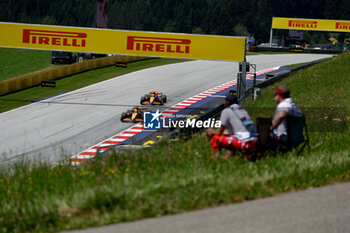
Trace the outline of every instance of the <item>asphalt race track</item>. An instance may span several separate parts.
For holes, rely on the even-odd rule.
[[[0,166],[27,159],[34,160],[48,160],[52,162],[57,162],[65,156],[73,155],[130,127],[133,124],[120,122],[120,114],[134,105],[139,105],[140,97],[152,90],[163,91],[168,97],[168,102],[166,106],[170,106],[201,92],[235,79],[238,71],[238,62],[205,61],[198,60],[188,62],[168,65],[147,69],[122,76],[68,93],[57,96],[10,111],[0,114],[0,126],[1,130],[0,141]],[[257,71],[273,67],[299,63],[303,63],[332,56],[330,55],[294,54],[279,54],[275,55],[266,55],[248,56],[247,61],[257,65]]]

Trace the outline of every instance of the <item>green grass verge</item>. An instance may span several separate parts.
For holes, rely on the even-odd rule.
[[[45,68],[50,66],[51,58],[51,52],[49,51],[32,50],[24,49],[0,48],[0,81],[23,74]]]
[[[346,151],[339,151],[331,153],[319,151],[307,156],[300,157],[290,154],[283,156],[265,158],[257,162],[251,162],[239,157],[228,160],[222,159],[214,162],[210,157],[208,144],[203,136],[195,136],[192,140],[185,142],[165,142],[148,151],[140,152],[131,152],[127,154],[117,156],[112,154],[106,159],[98,160],[76,168],[64,165],[60,167],[43,166],[31,169],[25,166],[18,166],[13,176],[2,175],[0,179],[1,187],[0,232],[49,232],[102,225],[176,213],[213,206],[265,197],[288,191],[319,186],[339,181],[350,180],[350,153]]]
[[[182,59],[162,59],[151,59],[147,60],[128,63],[128,68],[123,68],[112,66],[97,69],[88,71],[78,74],[70,76],[65,77],[57,80],[57,88],[43,87],[37,86],[17,92],[5,95],[0,97],[0,113],[16,108],[41,99],[56,95],[61,93],[68,92],[93,84],[119,76],[125,74],[139,70],[152,67],[168,64],[180,62],[189,61]]]
[[[268,156],[256,162],[250,162],[241,156],[230,159],[211,160],[209,146],[204,136],[200,134],[187,141],[164,141],[148,150],[140,151],[132,151],[119,155],[111,153],[105,158],[99,158],[82,166],[74,167],[64,164],[55,168],[44,164],[30,169],[27,165],[18,165],[10,172],[0,172],[0,232],[49,232],[102,225],[176,213],[275,195],[279,193],[320,186],[336,182],[350,181],[350,154],[348,147],[350,142],[349,123],[349,109],[350,97],[348,93],[350,86],[349,72],[350,54],[345,54],[295,74],[282,82],[290,87],[295,103],[304,108],[322,109],[308,114],[308,123],[315,128],[310,133],[312,150],[310,154],[305,153],[298,157],[293,151],[284,155]],[[262,97],[254,103],[245,103],[253,116],[264,115],[272,115],[275,107],[272,93],[277,85],[263,90]],[[322,110],[326,107],[337,107],[342,113],[343,128],[324,130],[324,121],[316,119],[330,113]]]

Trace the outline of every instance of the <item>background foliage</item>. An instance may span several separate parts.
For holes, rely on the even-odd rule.
[[[110,0],[109,21],[109,28],[135,30],[159,31],[174,32],[215,34],[220,35],[236,35],[253,34],[260,43],[268,40],[272,17],[285,17],[350,20],[350,0],[335,0],[329,1],[321,0],[205,0]],[[0,0],[0,21],[73,26],[82,26],[93,27],[95,23],[95,14],[96,0],[62,0],[58,1],[46,0]],[[325,40],[329,35],[321,32],[316,37],[311,33],[306,33],[308,38]]]

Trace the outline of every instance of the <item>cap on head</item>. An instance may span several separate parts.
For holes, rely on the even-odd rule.
[[[238,104],[238,99],[237,95],[229,94],[225,99],[225,104],[230,105],[234,104]]]
[[[289,98],[290,96],[290,92],[289,88],[288,88],[284,85],[280,85],[276,90],[274,95],[277,96],[275,95],[279,95],[284,98]]]

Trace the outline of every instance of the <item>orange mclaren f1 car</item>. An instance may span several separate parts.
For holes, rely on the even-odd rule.
[[[161,92],[156,91],[152,91],[148,93],[150,94],[145,94],[142,98],[141,96],[140,104],[143,105],[149,104],[154,105],[163,105],[167,100],[167,96],[165,95]]]
[[[147,107],[134,106],[126,112],[123,112],[121,115],[121,121],[124,122],[131,122],[135,123],[139,122],[143,122],[143,111],[147,109]]]

